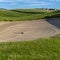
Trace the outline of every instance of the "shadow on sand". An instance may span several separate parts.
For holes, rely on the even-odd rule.
[[[49,23],[55,26],[59,29],[60,29],[60,18],[46,18],[45,20]]]

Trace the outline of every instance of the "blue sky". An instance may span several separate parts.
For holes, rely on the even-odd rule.
[[[60,9],[60,0],[0,0],[0,8],[12,9],[21,8],[55,8]]]

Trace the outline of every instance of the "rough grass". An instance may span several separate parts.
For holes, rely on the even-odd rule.
[[[33,20],[47,18],[56,17],[60,17],[60,11],[52,11],[48,10],[47,12],[47,10],[43,10],[33,9],[17,9],[13,10],[0,10],[0,21],[19,21],[24,20],[22,21],[29,20]]]
[[[5,43],[0,43],[0,60],[60,60],[60,38],[54,37],[50,37],[52,38],[42,39],[38,39],[34,41],[29,41],[15,42],[5,42],[7,43],[3,42]]]

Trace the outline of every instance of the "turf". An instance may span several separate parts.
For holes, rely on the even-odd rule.
[[[56,17],[54,18],[59,17],[60,17],[60,10],[58,11],[59,10],[55,11],[54,11],[47,10],[49,11],[45,10],[32,9],[16,9],[12,10],[0,10],[0,21],[20,21],[24,20],[22,21],[29,20],[34,20],[38,19],[51,18]]]
[[[0,60],[60,60],[60,36],[59,38],[57,37],[52,37],[50,38],[42,39],[38,39],[34,41],[28,41],[14,42],[5,42],[7,43],[4,42],[0,43]]]

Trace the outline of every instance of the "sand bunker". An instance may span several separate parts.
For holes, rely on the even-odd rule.
[[[54,18],[52,19],[38,20],[31,21],[27,21],[15,22],[0,22],[0,42],[12,41],[16,41],[29,40],[33,40],[39,38],[43,38],[52,36],[56,34],[60,33],[60,18],[56,19],[58,18]]]

